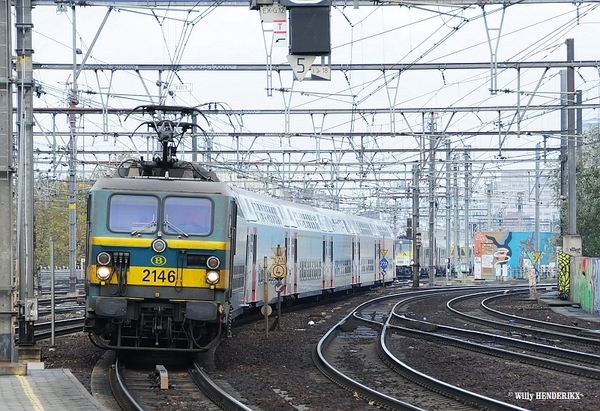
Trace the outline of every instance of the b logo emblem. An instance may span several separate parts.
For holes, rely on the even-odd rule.
[[[161,255],[154,255],[150,260],[153,265],[157,266],[161,266],[165,265],[167,261],[166,257],[165,257]]]

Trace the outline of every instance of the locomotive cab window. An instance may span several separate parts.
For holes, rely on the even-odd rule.
[[[158,207],[159,203],[157,198],[153,196],[116,194],[110,198],[109,211],[109,230],[116,232],[127,232],[132,234],[143,233],[152,233],[156,231],[157,225]]]
[[[167,197],[164,202],[163,231],[168,234],[185,235],[209,235],[212,231],[212,223],[213,205],[212,201],[206,198],[176,197]]]

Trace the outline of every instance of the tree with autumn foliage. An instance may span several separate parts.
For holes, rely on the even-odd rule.
[[[598,127],[593,127],[582,134],[581,144],[578,148],[576,163],[576,225],[577,233],[582,237],[582,251],[584,256],[595,257],[600,256],[600,233],[598,226],[600,219],[600,133]],[[560,224],[562,233],[568,233],[568,202],[562,200],[560,210],[561,219]],[[560,177],[554,187],[558,198],[560,195]]]
[[[34,257],[35,267],[45,267],[50,265],[50,236],[54,243],[54,265],[68,267],[69,263],[69,181],[53,181],[36,179],[36,195],[34,207],[34,244],[35,250]],[[92,184],[88,183],[78,182],[76,186],[76,212],[77,216],[76,235],[76,259],[78,263],[85,255],[85,244],[86,206],[87,196]]]

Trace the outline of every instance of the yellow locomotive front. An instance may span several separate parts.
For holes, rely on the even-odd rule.
[[[227,185],[221,183],[164,177],[138,178],[105,177],[98,180],[91,191],[88,208],[88,241],[86,281],[87,309],[85,329],[90,332],[96,344],[113,349],[161,349],[195,351],[208,351],[226,334],[230,313],[230,278],[236,209]]]

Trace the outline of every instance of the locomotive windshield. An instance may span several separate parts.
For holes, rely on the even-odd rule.
[[[158,227],[157,216],[161,216],[159,199],[153,196],[143,195],[135,195],[117,194],[110,197],[108,225],[109,229],[114,232],[125,232],[135,235],[139,233],[155,233]],[[212,223],[213,205],[212,201],[206,198],[177,197],[171,196],[165,198],[162,207],[162,231],[167,234],[182,235],[186,237],[190,235],[209,235],[212,231]]]
[[[168,234],[186,235],[207,235],[211,233],[212,229],[212,215],[213,209],[212,202],[206,198],[176,197],[167,197],[164,202],[164,214],[163,218],[164,232]]]
[[[158,207],[159,203],[158,198],[153,196],[135,195],[125,195],[117,194],[110,197],[109,214],[109,230],[116,232],[127,232],[133,235],[139,233],[151,233],[156,231],[157,225],[156,220],[158,213]]]

